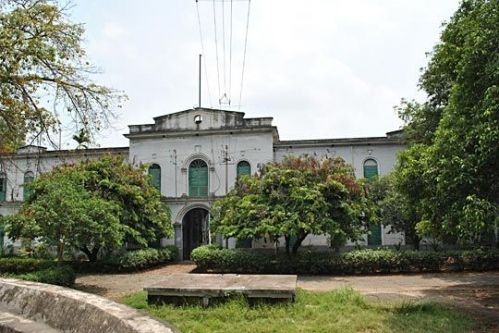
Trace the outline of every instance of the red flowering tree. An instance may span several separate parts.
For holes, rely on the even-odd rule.
[[[212,230],[227,237],[250,238],[269,236],[276,242],[280,237],[284,237],[287,254],[296,254],[304,239],[311,234],[319,235],[324,234],[329,235],[333,248],[343,245],[347,239],[358,240],[364,231],[364,223],[371,215],[371,206],[361,183],[354,178],[352,168],[341,159],[327,159],[320,161],[311,157],[286,157],[283,162],[267,164],[259,175],[241,177],[232,191],[224,198],[215,203],[213,209]]]

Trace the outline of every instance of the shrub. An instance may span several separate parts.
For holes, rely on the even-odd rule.
[[[153,248],[149,248],[131,251],[127,251],[119,253],[113,253],[107,258],[98,262],[75,262],[73,267],[80,272],[105,272],[109,273],[116,272],[127,272],[145,269],[176,260],[178,253],[177,247],[172,246],[158,249]]]
[[[197,265],[199,271],[226,273],[283,274],[341,275],[348,274],[369,274],[392,273],[426,272],[476,270],[477,271],[499,269],[499,250],[486,250],[482,249],[466,251],[433,252],[427,251],[398,251],[386,249],[375,250],[367,249],[341,253],[302,251],[295,257],[289,257],[285,255],[276,256],[271,253],[253,249],[223,249],[212,246],[203,246],[193,250],[191,257]]]
[[[69,287],[73,285],[75,281],[76,275],[74,271],[70,266],[66,265],[57,266],[29,273],[18,275],[12,275],[11,277],[19,279],[37,282],[57,285]]]
[[[5,257],[0,259],[0,274],[8,273],[17,274],[29,273],[54,267],[58,265],[56,261],[40,259],[27,258]]]

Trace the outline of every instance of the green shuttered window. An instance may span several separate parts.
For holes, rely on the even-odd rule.
[[[251,169],[250,164],[246,161],[242,161],[237,164],[237,177],[239,178],[240,176],[247,175],[251,175]]]
[[[370,225],[368,229],[368,245],[373,246],[378,246],[382,245],[382,230],[380,225]]]
[[[377,246],[382,245],[382,234],[381,230],[382,230],[380,225],[370,225],[368,231],[368,245],[373,246]],[[364,163],[364,178],[370,180],[374,180],[379,176],[378,163],[373,159],[367,159]]]
[[[32,192],[32,190],[29,186],[25,186],[29,184],[34,180],[34,173],[29,171],[24,174],[23,193],[23,199],[24,201],[28,200],[28,199]]]
[[[155,164],[154,164],[150,166],[148,170],[148,173],[150,177],[152,185],[159,191],[161,192],[161,169],[159,165]]]
[[[202,160],[199,159],[192,161],[189,167],[189,196],[196,197],[204,197],[208,196],[208,168],[207,164]]]
[[[0,174],[0,201],[5,201],[6,199],[6,188],[7,182],[6,175],[1,173]]]
[[[376,161],[372,159],[367,159],[364,163],[363,169],[364,173],[364,178],[369,179],[367,180],[372,180],[378,177],[379,173],[378,169],[378,165]]]

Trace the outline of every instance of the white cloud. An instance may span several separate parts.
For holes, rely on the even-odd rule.
[[[419,70],[426,62],[425,54],[438,40],[441,22],[448,19],[457,7],[458,0],[433,1],[385,0],[271,0],[253,0],[242,110],[249,116],[273,116],[283,139],[304,138],[383,135],[387,131],[397,128],[400,124],[392,108],[402,97],[411,98],[423,95],[417,89]],[[102,145],[128,145],[122,135],[128,124],[149,123],[154,116],[193,107],[197,102],[197,55],[200,51],[195,2],[182,0],[140,2],[131,0],[110,1],[86,0],[78,1],[72,18],[86,23],[89,55],[106,73],[98,78],[104,83],[127,92],[130,98],[119,121],[114,125],[122,131],[108,131],[108,136],[102,140]],[[232,93],[233,106],[238,102],[246,8],[245,2],[235,2]],[[206,44],[206,55],[212,100],[216,102],[218,91],[213,35],[212,2],[201,1],[200,6]],[[205,106],[209,106],[207,88],[203,81]],[[221,41],[219,34],[219,67],[222,68]]]

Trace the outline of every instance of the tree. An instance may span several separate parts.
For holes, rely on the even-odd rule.
[[[23,208],[22,213],[9,218],[9,234],[31,238],[39,236],[41,241],[57,246],[58,259],[62,260],[65,248],[78,249],[86,253],[91,260],[95,261],[98,250],[102,247],[114,248],[121,246],[123,241],[122,232],[123,227],[119,220],[119,207],[114,203],[98,197],[85,190],[83,186],[63,178],[47,184],[44,189],[44,193],[39,195],[37,200],[30,205]]]
[[[65,248],[80,250],[86,254],[91,261],[95,261],[101,248],[114,249],[120,247],[126,241],[143,246],[147,246],[162,237],[171,236],[172,232],[169,208],[161,201],[159,192],[153,187],[143,168],[135,169],[118,157],[106,156],[98,160],[81,162],[71,165],[64,165],[42,175],[28,186],[33,189],[29,199],[22,207],[19,213],[5,218],[8,224],[7,232],[10,238],[26,237],[31,239],[36,238],[58,248],[58,254],[61,259]]]
[[[391,226],[391,231],[404,233],[406,243],[411,244],[418,251],[421,239],[420,235],[416,231],[416,224],[421,221],[421,215],[418,210],[419,206],[417,200],[418,196],[404,196],[405,191],[401,191],[397,186],[403,186],[401,175],[395,172],[382,177],[375,181],[371,184],[369,193],[371,198],[377,206],[377,212],[381,224]],[[413,192],[419,193],[417,188],[412,188]]]
[[[0,151],[11,151],[23,143],[27,136],[34,138],[45,136],[49,141],[51,133],[58,131],[64,119],[71,119],[77,128],[91,134],[108,124],[109,117],[113,116],[112,110],[124,100],[124,95],[106,87],[93,83],[87,76],[97,72],[87,59],[82,44],[84,31],[83,25],[70,22],[65,14],[65,8],[59,8],[54,0],[4,0],[0,6],[0,89]]]
[[[420,170],[416,170],[409,164],[401,164],[402,172],[412,175],[420,175],[413,180],[426,186],[420,202],[425,227],[420,230],[430,230],[432,235],[441,239],[448,236],[455,237],[462,243],[476,243],[486,235],[490,235],[497,226],[499,215],[499,115],[499,29],[499,2],[495,0],[465,0],[442,32],[440,43],[435,47],[429,64],[421,78],[421,86],[428,94],[428,99],[423,106],[407,112],[408,128],[430,140],[411,140],[410,145],[423,143],[418,149],[421,153],[418,158]],[[430,135],[425,135],[422,129],[429,129]],[[406,180],[409,184],[405,188],[409,191],[413,184]]]
[[[340,159],[328,159],[320,161],[310,157],[286,157],[283,162],[267,164],[259,175],[241,177],[237,182],[234,189],[224,198],[217,201],[212,208],[213,216],[211,223],[212,230],[228,237],[253,238],[268,235],[276,242],[280,237],[285,237],[286,253],[296,254],[304,239],[310,234],[327,234],[338,239],[359,239],[364,230],[362,216],[369,217],[372,210],[366,197],[363,186],[353,176],[352,169]]]

